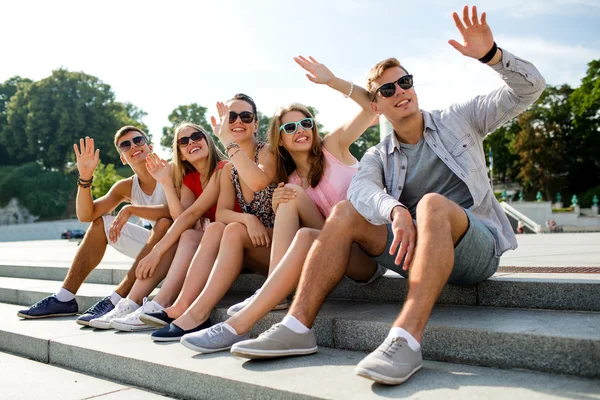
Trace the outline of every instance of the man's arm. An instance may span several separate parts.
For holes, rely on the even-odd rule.
[[[391,214],[394,207],[399,206],[404,207],[398,200],[385,192],[384,166],[380,156],[378,153],[377,148],[373,147],[367,151],[361,160],[358,171],[352,180],[348,192],[348,199],[359,213],[372,224],[377,225],[390,224],[392,220]]]
[[[453,105],[452,109],[467,119],[473,129],[482,137],[496,129],[522,112],[530,105],[537,100],[545,88],[545,80],[537,69],[531,63],[514,56],[506,50],[497,49],[495,54],[486,64],[500,74],[506,85],[486,95],[477,97],[465,103]],[[480,59],[486,55],[494,45],[493,35],[486,21],[486,14],[482,13],[480,22],[475,5],[469,18],[468,7],[464,6],[462,22],[456,12],[453,16],[457,28],[463,37],[464,46],[453,40],[448,42],[464,55],[471,58]]]

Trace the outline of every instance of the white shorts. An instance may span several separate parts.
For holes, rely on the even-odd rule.
[[[149,239],[151,231],[140,226],[127,222],[123,227],[116,243],[111,242],[109,238],[109,231],[113,222],[116,217],[109,215],[102,216],[104,225],[104,229],[108,243],[108,244],[121,253],[133,259],[136,258]]]

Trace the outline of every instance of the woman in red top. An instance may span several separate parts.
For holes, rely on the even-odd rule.
[[[147,158],[147,168],[154,178],[162,185],[166,195],[171,215],[176,222],[165,236],[138,265],[136,272],[137,280],[132,289],[131,294],[141,297],[148,296],[160,281],[167,276],[159,293],[153,301],[147,302],[133,313],[114,321],[115,329],[126,331],[136,331],[150,328],[138,319],[142,312],[156,312],[173,303],[181,289],[192,259],[205,233],[205,228],[209,222],[214,222],[219,191],[219,178],[221,170],[227,163],[209,134],[200,126],[188,122],[178,125],[175,130],[173,145],[173,159],[171,164],[153,155]],[[163,255],[168,251],[175,251],[176,245],[176,252],[168,272],[156,270]]]

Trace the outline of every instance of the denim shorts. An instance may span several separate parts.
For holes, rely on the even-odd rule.
[[[466,232],[459,242],[455,247],[454,262],[453,270],[449,278],[448,283],[455,285],[470,285],[478,283],[487,279],[493,275],[497,270],[499,263],[499,258],[495,256],[495,241],[492,234],[481,221],[476,218],[469,210],[465,210],[467,216],[469,221],[469,226]],[[391,224],[387,225],[388,233],[388,237],[385,251],[380,255],[371,258],[384,267],[393,271],[405,277],[408,277],[408,273],[402,269],[403,262],[399,265],[394,264],[396,256],[389,254],[389,250],[393,241],[393,235]]]

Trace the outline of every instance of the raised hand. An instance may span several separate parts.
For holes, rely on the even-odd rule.
[[[94,139],[86,136],[84,144],[84,139],[80,139],[79,148],[76,143],[73,146],[76,158],[77,167],[81,178],[87,180],[91,179],[96,168],[99,162],[99,149],[95,150],[94,147]]]
[[[481,13],[481,20],[479,20],[476,6],[472,6],[472,15],[469,19],[469,6],[464,6],[462,20],[456,12],[452,14],[457,28],[463,37],[464,46],[454,40],[449,40],[448,43],[465,56],[478,59],[486,55],[493,46],[494,41],[492,32],[486,21],[486,13]]]
[[[172,172],[170,163],[167,161],[162,159],[153,153],[150,153],[146,158],[146,168],[153,178],[158,182],[162,184],[166,184],[170,182],[172,178]]]
[[[226,145],[234,141],[233,135],[230,130],[229,119],[229,107],[222,102],[218,102],[216,104],[219,117],[218,121],[213,115],[211,118],[211,123],[215,137],[216,135],[223,145]]]
[[[294,57],[294,61],[309,73],[306,74],[307,78],[311,81],[318,84],[327,84],[332,81],[335,76],[325,65],[318,62],[310,55],[308,60],[303,56],[297,56],[299,57]]]

